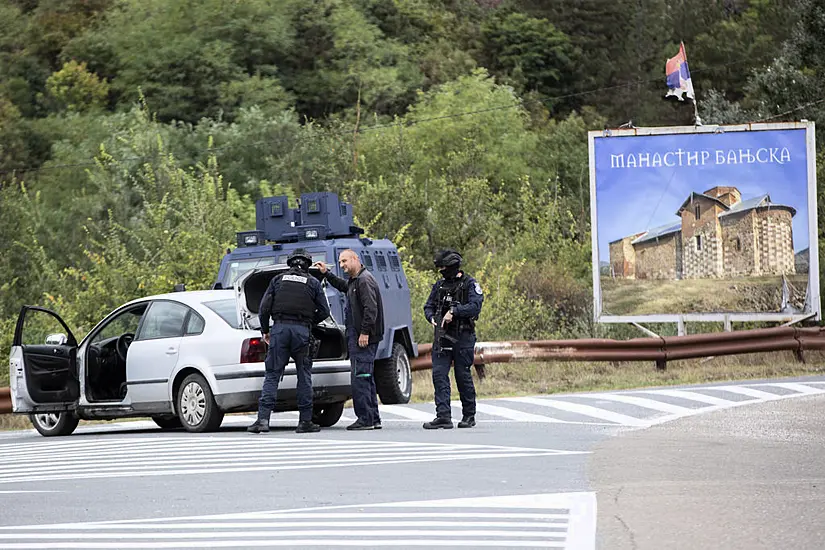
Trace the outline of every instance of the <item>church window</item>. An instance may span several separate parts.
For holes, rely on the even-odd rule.
[[[697,250],[701,250],[702,248],[702,239],[701,235],[697,235],[696,238],[696,248]]]
[[[694,209],[695,219],[698,220],[700,219],[701,212],[700,205],[698,204],[694,206]]]

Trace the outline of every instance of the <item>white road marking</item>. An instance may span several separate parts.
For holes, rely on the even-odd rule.
[[[634,426],[646,426],[648,422],[642,419],[587,405],[563,401],[554,399],[523,397],[516,397],[514,398],[506,398],[506,400],[553,408],[582,415],[601,419],[623,425]]]
[[[777,382],[769,385],[780,387],[804,394],[817,394],[824,393],[822,389],[815,388],[799,383],[781,383]]]
[[[81,479],[218,474],[222,473],[290,470],[407,463],[537,456],[552,456],[582,453],[577,451],[485,445],[359,440],[313,440],[255,436],[243,437],[208,437],[202,439],[185,435],[175,437],[87,439],[68,445],[65,451],[48,441],[40,445],[30,442],[18,444],[18,448],[6,447],[0,467],[0,484]],[[48,447],[45,455],[41,447]]]
[[[481,402],[477,402],[476,407],[477,412],[498,416],[512,420],[523,422],[561,423],[560,420],[550,417],[528,413],[513,409],[506,408]]]
[[[593,404],[586,405],[561,399],[567,395],[506,398],[477,401],[477,409],[481,417],[476,419],[478,423],[531,422],[549,424],[572,424],[576,425],[648,427],[688,416],[754,403],[825,393],[825,380],[806,382],[760,382],[743,385],[726,385],[674,388],[625,390],[621,392],[574,394],[568,396],[594,400]],[[14,463],[5,458],[12,449],[20,451],[18,445],[26,445],[29,459],[48,459],[52,449],[68,450],[73,449],[76,453],[66,458],[78,458],[99,452],[99,447],[89,448],[84,439],[76,438],[71,442],[53,441],[49,444],[33,445],[33,440],[42,440],[33,429],[22,432],[35,436],[23,442],[0,443],[0,465]],[[421,404],[411,405],[378,405],[384,424],[428,421],[434,417],[430,404],[426,411]],[[126,421],[109,424],[97,424],[79,427],[78,434],[126,432],[148,429],[155,435],[161,431],[152,421]],[[661,416],[620,414],[600,405],[599,400],[632,405],[668,414]],[[156,439],[157,443],[145,443],[144,455],[155,455],[148,447],[154,444],[167,450],[189,450],[189,442],[180,439],[175,447],[169,447],[163,438],[174,437],[182,432],[169,432]],[[275,431],[286,425],[291,426],[295,421],[296,411],[273,413],[271,422]],[[550,407],[591,418],[594,420],[569,421],[541,413]],[[226,416],[223,427],[243,427],[256,416],[234,414]],[[702,389],[726,392],[754,398],[747,400],[732,400],[701,393]],[[694,407],[678,405],[657,399],[666,396],[676,397],[705,405]],[[333,429],[339,430],[355,418],[349,407]],[[519,402],[543,409],[530,411],[504,406],[509,402]],[[461,416],[461,402],[457,400],[451,402],[454,416]],[[218,442],[211,450],[218,455],[223,454],[217,447],[232,444]],[[0,438],[21,436],[19,431],[0,434]],[[782,388],[793,393],[775,394],[769,388]],[[210,441],[215,436],[203,434],[196,436],[201,441]],[[108,440],[113,448],[121,444],[116,440]],[[133,457],[136,453],[126,453]]]
[[[529,547],[575,550],[593,550],[595,546],[596,520],[596,499],[594,493],[560,493],[363,504],[172,518],[0,527],[0,548],[27,549],[56,548],[167,548],[271,547],[311,545],[325,547],[394,547],[400,546]]]
[[[381,414],[388,413],[393,415],[400,416],[406,419],[418,421],[429,421],[434,418],[434,414],[425,412],[412,407],[393,405],[379,405],[379,412]],[[382,423],[384,419],[382,416]]]
[[[752,388],[737,386],[713,386],[706,389],[710,389],[728,392],[747,396],[766,401],[777,399],[782,397],[780,395]]]
[[[597,399],[601,399],[634,405],[644,408],[675,414],[690,413],[692,409],[651,399],[621,394],[602,393],[604,394],[582,394],[578,396],[581,397]]]
[[[691,391],[678,390],[674,389],[659,389],[655,390],[633,390],[642,393],[669,396],[714,405],[723,405],[725,406],[737,403],[736,401],[727,400]]]
[[[27,493],[62,493],[66,491],[0,491],[0,495],[11,495]]]

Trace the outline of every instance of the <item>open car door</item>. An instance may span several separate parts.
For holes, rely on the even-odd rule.
[[[63,320],[53,311],[35,306],[23,306],[18,318],[11,350],[10,363],[10,381],[13,411],[17,413],[59,413],[74,409],[80,393],[77,359],[77,341]]]

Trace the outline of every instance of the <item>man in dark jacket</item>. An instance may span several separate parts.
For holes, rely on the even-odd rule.
[[[350,279],[344,280],[331,273],[323,262],[314,263],[328,283],[347,295],[346,321],[348,345],[351,362],[351,374],[354,410],[357,417],[357,421],[346,428],[349,430],[365,430],[380,429],[381,425],[374,376],[374,363],[379,343],[382,339],[384,331],[383,306],[378,284],[370,272],[363,267],[357,254],[348,248],[339,255],[339,264]]]
[[[313,392],[311,376],[312,359],[309,355],[311,327],[327,318],[331,313],[320,282],[308,273],[312,258],[304,249],[296,249],[287,259],[288,271],[273,278],[262,299],[259,310],[260,330],[269,347],[265,360],[265,376],[259,403],[258,419],[247,430],[252,433],[268,433],[271,412],[275,408],[278,385],[291,355],[295,363],[297,374],[297,393],[299,412],[299,422],[295,433],[320,432],[320,426],[312,422],[313,402]],[[270,332],[270,317],[275,321]]]

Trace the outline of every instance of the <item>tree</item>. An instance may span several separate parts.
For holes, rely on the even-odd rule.
[[[573,81],[577,54],[568,37],[545,19],[537,19],[522,13],[494,13],[482,27],[482,36],[485,42],[485,66],[490,67],[496,74],[507,77],[518,84],[520,89],[525,91],[534,90],[546,97],[560,95],[569,89]]]
[[[78,112],[90,109],[98,109],[104,106],[109,92],[108,85],[105,81],[101,81],[96,75],[88,71],[85,63],[78,63],[72,60],[64,64],[61,70],[52,74],[46,82],[46,89],[49,99],[64,109]]]

